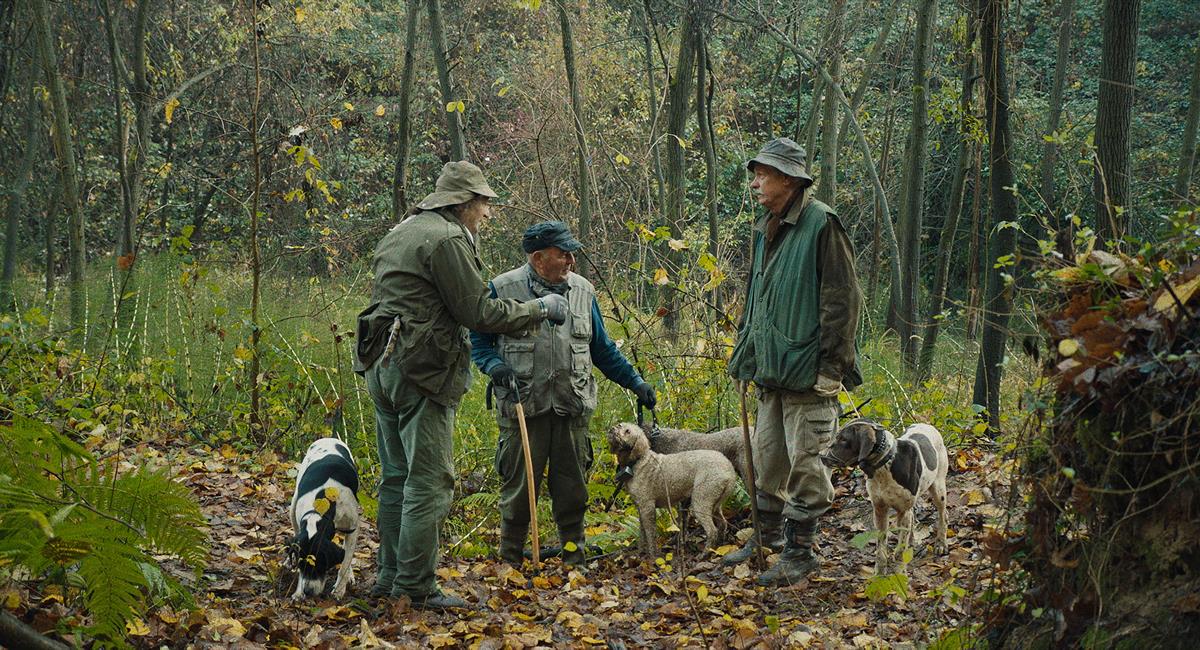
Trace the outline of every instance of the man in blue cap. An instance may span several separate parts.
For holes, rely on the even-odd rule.
[[[587,504],[587,477],[593,458],[587,424],[596,406],[596,384],[592,372],[593,365],[612,381],[634,393],[641,405],[654,409],[656,394],[626,359],[606,333],[592,283],[572,271],[575,264],[574,252],[583,246],[562,221],[546,221],[527,228],[521,246],[528,256],[528,263],[500,275],[491,281],[492,295],[501,299],[532,300],[555,294],[566,296],[569,304],[566,322],[552,327],[544,322],[530,337],[517,338],[503,334],[472,332],[472,360],[481,372],[491,377],[500,432],[495,464],[501,480],[501,559],[520,565],[530,520],[526,477],[515,405],[520,399],[526,418],[537,493],[543,473],[549,465],[547,479],[565,562],[576,564],[584,561],[584,515]]]

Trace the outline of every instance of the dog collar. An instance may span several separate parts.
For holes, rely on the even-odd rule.
[[[869,478],[873,478],[874,473],[891,462],[896,455],[896,439],[881,427],[876,430],[876,440],[869,455],[859,465]]]

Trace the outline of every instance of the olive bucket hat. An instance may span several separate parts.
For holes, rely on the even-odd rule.
[[[428,195],[416,206],[420,209],[427,210],[464,203],[478,196],[493,198],[498,196],[488,184],[480,168],[470,162],[456,161],[445,164],[436,182],[434,192]]]
[[[789,138],[784,137],[772,140],[763,146],[758,155],[747,162],[746,166],[752,173],[756,164],[763,164],[774,168],[786,175],[804,180],[809,186],[814,182],[807,170],[807,155],[805,149]]]

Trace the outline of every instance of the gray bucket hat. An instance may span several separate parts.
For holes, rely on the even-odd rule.
[[[786,175],[804,180],[809,186],[814,182],[807,170],[807,157],[805,149],[789,138],[784,137],[772,140],[763,146],[758,155],[747,162],[746,166],[748,170],[753,171],[756,164],[763,164],[774,168]]]
[[[427,196],[416,206],[420,209],[429,210],[464,203],[478,196],[493,198],[498,196],[487,183],[480,168],[468,161],[456,161],[445,164],[435,184],[435,191]]]

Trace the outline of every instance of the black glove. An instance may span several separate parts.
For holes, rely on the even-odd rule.
[[[498,388],[509,389],[515,385],[516,381],[516,375],[512,367],[505,363],[501,362],[493,367],[488,373],[494,386]]]
[[[652,386],[648,383],[644,381],[631,390],[637,397],[639,405],[643,406],[652,410],[654,409],[657,403],[656,394]]]

